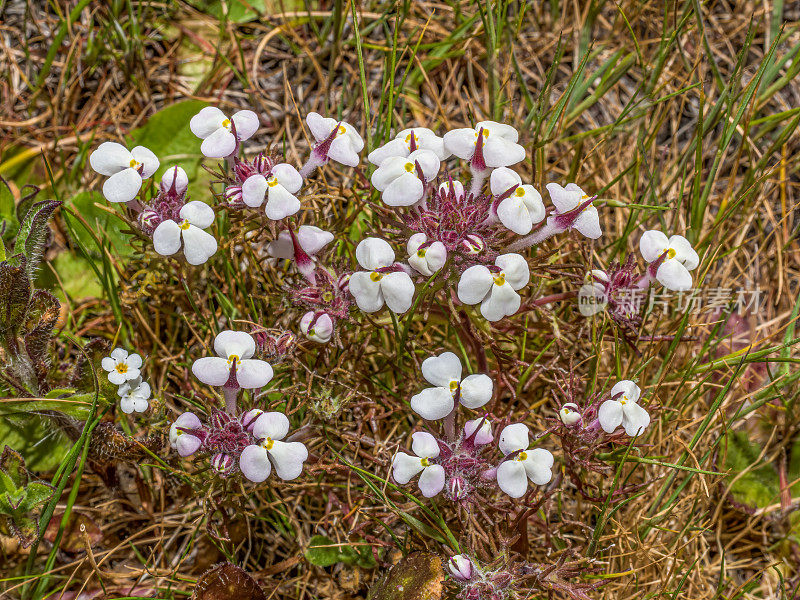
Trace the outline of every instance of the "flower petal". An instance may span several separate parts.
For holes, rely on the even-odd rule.
[[[253,435],[259,438],[264,439],[269,438],[273,440],[282,440],[288,433],[290,426],[289,421],[285,414],[273,411],[262,413],[257,419],[253,427]]]
[[[334,139],[329,148],[328,153],[329,158],[344,165],[354,167],[358,165],[360,161],[357,151],[354,147],[351,138],[345,135],[340,135]]]
[[[202,444],[202,440],[196,436],[186,433],[185,433],[177,437],[175,445],[178,454],[182,457],[186,457],[196,452]]]
[[[436,356],[432,356],[427,358],[422,362],[421,369],[423,376],[428,382],[437,387],[448,388],[451,381],[460,381],[462,373],[462,366],[457,355],[449,351]]]
[[[159,160],[153,152],[144,146],[136,146],[130,151],[133,158],[142,165],[142,171],[141,178],[146,179],[152,176],[158,168],[160,164]]]
[[[443,139],[444,148],[449,152],[461,159],[467,160],[471,159],[475,152],[476,140],[476,130],[471,128],[458,128],[444,134]]]
[[[415,164],[415,168],[414,172],[416,173],[416,163],[418,163],[426,180],[430,181],[436,178],[440,168],[440,160],[438,157],[432,150],[421,148],[409,154],[408,160]]]
[[[412,450],[417,457],[424,458],[435,458],[439,456],[440,448],[438,443],[433,435],[427,432],[420,431],[412,434]]]
[[[132,155],[124,146],[116,142],[107,141],[103,143],[89,155],[89,162],[92,169],[98,173],[105,176],[110,176],[130,167]]]
[[[638,434],[642,434],[649,425],[651,420],[649,415],[645,408],[634,402],[629,402],[622,406],[623,418],[623,426],[627,435],[632,437]]]
[[[382,194],[381,198],[386,205],[395,207],[402,206],[409,206],[415,203],[421,199],[423,195],[424,189],[423,183],[414,172],[405,172],[390,183],[386,187]]]
[[[491,378],[484,374],[475,374],[467,377],[460,383],[460,400],[461,404],[470,409],[475,409],[483,406],[491,400],[493,392],[493,383]]]
[[[302,472],[304,462],[308,457],[308,452],[306,446],[299,442],[287,442],[275,441],[272,448],[267,451],[274,464],[277,475],[282,479],[286,481],[296,479]]]
[[[200,110],[190,121],[190,129],[194,135],[204,140],[219,129],[223,127],[223,123],[227,118],[225,114],[217,107],[209,106]]]
[[[212,235],[193,225],[189,225],[188,229],[182,231],[182,235],[184,243],[184,254],[188,263],[192,265],[199,265],[205,263],[216,251],[218,247],[216,239]]]
[[[157,253],[163,256],[170,256],[176,253],[181,248],[181,231],[177,223],[172,220],[167,220],[160,223],[156,228],[153,234],[153,238],[154,248]]]
[[[264,201],[268,187],[267,179],[261,174],[256,173],[247,178],[241,186],[242,200],[247,206],[255,208],[261,206]]]
[[[584,209],[574,222],[573,228],[589,239],[599,239],[602,235],[602,231],[599,220],[599,214],[596,207],[590,205]]]
[[[366,313],[371,313],[380,310],[384,304],[384,299],[381,290],[380,282],[372,281],[370,272],[360,271],[351,275],[349,282],[349,290],[361,310]]]
[[[300,210],[301,204],[298,198],[281,185],[278,184],[268,189],[268,198],[265,212],[268,218],[276,221],[281,220],[296,213]]]
[[[527,426],[523,423],[515,423],[505,427],[500,434],[499,444],[499,448],[504,455],[521,450],[525,450],[529,448],[529,431]]]
[[[507,281],[502,286],[492,285],[489,295],[485,298],[481,304],[480,309],[481,314],[490,322],[495,322],[506,316],[512,315],[519,310],[521,303],[521,298]]]
[[[356,248],[356,257],[358,262],[362,268],[372,271],[378,268],[392,265],[395,260],[395,254],[388,242],[380,238],[372,237],[368,237],[361,241]]]
[[[520,162],[524,160],[526,156],[526,152],[523,146],[503,138],[491,135],[484,139],[483,148],[483,155],[486,166],[490,168],[501,167],[506,167]]]
[[[659,267],[656,273],[656,279],[669,290],[676,291],[687,291],[692,289],[693,283],[692,276],[688,269],[676,259],[666,259]]]
[[[613,433],[622,422],[623,416],[623,407],[621,403],[615,400],[606,400],[600,407],[597,414],[598,420],[603,430],[607,433]]]
[[[222,386],[227,382],[230,374],[230,370],[226,359],[218,357],[204,357],[194,361],[192,365],[192,372],[198,380],[208,385],[217,386]]]
[[[680,235],[674,235],[669,238],[669,247],[677,252],[675,258],[679,261],[690,271],[695,269],[699,264],[699,257],[689,241],[684,237]]]
[[[501,268],[505,276],[506,281],[515,291],[520,289],[528,284],[530,277],[530,272],[528,264],[524,257],[519,254],[513,253],[497,256],[495,261],[495,265]]]
[[[640,251],[644,259],[649,263],[658,259],[663,253],[669,249],[669,241],[667,237],[663,232],[656,230],[650,230],[643,233],[640,239],[639,246]]]
[[[394,457],[392,463],[393,477],[397,483],[403,485],[408,483],[410,479],[422,471],[424,468],[419,457],[409,455],[399,451]]]
[[[525,460],[521,461],[530,480],[537,485],[546,485],[552,478],[552,473],[551,469],[554,462],[553,456],[548,450],[541,448],[537,448],[526,451],[527,456]]]
[[[441,387],[434,387],[425,389],[411,398],[410,403],[413,410],[423,418],[427,420],[436,420],[441,419],[451,413],[454,407],[454,401],[452,393],[448,389]]]
[[[504,193],[512,187],[515,186],[522,186],[522,181],[519,175],[514,171],[506,167],[501,167],[492,171],[490,178],[490,188],[493,195],[498,196]]]
[[[287,163],[280,163],[272,167],[271,172],[278,180],[278,182],[292,194],[296,193],[301,189],[303,182],[303,178],[302,177],[295,167]]]
[[[517,142],[519,138],[519,133],[513,126],[489,120],[479,122],[475,124],[475,130],[478,131],[483,128],[483,129],[488,130],[491,136],[502,138],[512,142]]]
[[[369,153],[367,157],[368,161],[376,166],[380,166],[387,158],[398,157],[406,157],[410,153],[407,145],[403,139],[397,138],[390,141]]]
[[[140,355],[136,353],[132,353],[127,357],[126,362],[129,368],[139,369],[142,365],[143,361]]]
[[[491,426],[491,421],[487,418],[479,417],[479,418],[467,421],[464,426],[464,434],[466,438],[472,436],[476,429],[480,426],[480,428],[473,438],[473,443],[476,445],[485,445],[493,441],[493,436]]]
[[[256,348],[255,340],[249,333],[241,331],[223,330],[214,338],[214,350],[218,356],[227,359],[232,356],[236,356],[240,359],[246,359],[250,358],[254,355]]]
[[[442,465],[435,464],[429,466],[424,469],[418,483],[419,488],[425,498],[429,498],[433,497],[439,493],[444,487],[445,483],[445,471]]]
[[[630,380],[621,380],[612,387],[609,394],[612,398],[621,393],[623,394],[623,399],[627,402],[637,403],[640,397],[641,390],[637,384]]]
[[[203,140],[201,147],[202,154],[210,158],[223,158],[232,155],[236,148],[236,138],[230,131],[223,127],[220,127]]]
[[[408,274],[404,272],[393,272],[385,275],[380,281],[381,291],[387,306],[393,312],[397,314],[402,314],[409,310],[412,304],[415,287],[413,282]]]
[[[528,478],[524,467],[519,461],[513,460],[502,462],[497,469],[496,475],[498,484],[501,490],[513,498],[519,498],[525,495],[528,485]]]
[[[497,215],[504,226],[513,232],[519,235],[525,235],[529,233],[534,225],[527,207],[520,197],[513,194],[502,201],[497,207]]]
[[[563,214],[578,207],[581,201],[583,195],[580,191],[569,189],[569,185],[566,189],[556,183],[549,183],[546,187],[549,193],[552,202],[558,213]]]
[[[260,483],[267,479],[271,471],[271,465],[266,450],[262,447],[258,445],[248,445],[242,452],[239,461],[239,467],[243,475],[249,480],[255,483]]]
[[[138,171],[132,168],[127,168],[114,174],[105,181],[102,188],[104,197],[110,202],[117,203],[128,202],[136,197],[142,185],[142,178]]]
[[[460,301],[465,304],[472,305],[481,302],[489,293],[493,285],[493,278],[488,268],[482,265],[475,265],[466,269],[462,274],[458,283],[457,294]]]
[[[273,370],[270,364],[266,361],[250,359],[245,359],[240,361],[237,369],[236,378],[240,387],[247,389],[253,389],[265,386],[273,377]]]
[[[186,220],[191,224],[202,229],[206,229],[214,222],[215,214],[212,208],[202,201],[192,201],[185,204],[180,211],[180,217]]]
[[[236,131],[236,136],[240,141],[244,141],[253,136],[259,127],[259,120],[257,114],[250,110],[240,110],[232,115],[231,120],[232,121]]]
[[[385,160],[372,175],[370,181],[375,188],[382,192],[387,189],[390,184],[403,175],[415,172],[415,168],[412,162],[406,157],[390,157]]]

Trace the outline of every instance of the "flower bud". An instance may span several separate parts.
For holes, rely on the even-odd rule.
[[[478,446],[488,444],[493,441],[493,436],[489,419],[485,418],[480,418],[468,421],[464,424],[464,431],[465,437],[469,438],[471,435],[473,445]]]
[[[452,575],[456,580],[464,582],[469,581],[472,577],[472,573],[473,569],[472,564],[469,558],[462,554],[452,556],[448,562],[448,567]]]
[[[461,248],[466,254],[475,255],[482,253],[486,247],[486,243],[480,236],[473,234],[467,234],[461,244]]]
[[[559,417],[563,424],[570,426],[579,422],[582,418],[579,408],[575,403],[565,403],[559,411]]]
[[[454,501],[459,501],[464,499],[468,495],[470,486],[462,476],[455,476],[450,478],[447,484],[447,497]]]
[[[334,323],[331,317],[327,313],[309,311],[301,318],[300,325],[300,329],[307,338],[318,343],[327,343],[332,337],[334,330]]]
[[[260,409],[252,409],[246,413],[242,415],[241,419],[242,427],[248,432],[252,433],[255,422],[257,419],[264,411]]]
[[[188,176],[185,170],[179,166],[175,166],[167,169],[162,176],[160,184],[161,192],[165,194],[170,193],[174,195],[180,195],[185,193],[188,187]]]
[[[216,453],[211,460],[211,468],[218,473],[221,477],[225,477],[231,473],[235,465],[235,461],[230,455],[223,453]]]

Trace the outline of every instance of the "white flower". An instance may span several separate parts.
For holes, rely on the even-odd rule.
[[[574,229],[590,239],[598,239],[602,235],[597,208],[591,204],[591,198],[579,187],[573,183],[569,183],[565,188],[554,182],[546,185],[555,209],[554,213],[548,218],[547,224],[555,227],[556,231],[566,231]]]
[[[674,291],[686,291],[691,289],[693,284],[691,272],[699,265],[699,257],[687,239],[679,235],[673,235],[668,239],[665,234],[657,230],[651,230],[644,233],[640,240],[640,250],[645,260],[649,263],[654,263],[664,256],[654,275],[657,280],[668,289]]]
[[[650,417],[646,410],[638,404],[641,389],[631,380],[623,380],[614,385],[610,391],[611,399],[606,401],[600,406],[597,417],[601,426],[606,433],[613,433],[620,424],[624,427],[626,434],[632,437],[639,434],[643,433],[650,423]],[[612,399],[620,394],[619,399]]]
[[[407,244],[407,250],[409,254],[408,264],[423,275],[429,277],[444,266],[447,258],[447,250],[443,243],[439,241],[435,241],[429,244],[427,242],[427,236],[423,233],[418,233],[411,236]]]
[[[525,495],[528,485],[528,478],[536,485],[543,485],[549,482],[552,477],[551,469],[554,462],[553,456],[548,450],[540,448],[529,449],[529,432],[527,426],[521,423],[517,423],[505,427],[500,436],[499,447],[505,456],[517,451],[521,451],[512,459],[503,461],[496,470],[497,481],[500,489],[513,498],[519,498]]]
[[[476,419],[467,421],[464,426],[464,435],[466,439],[474,434],[473,441],[474,446],[485,445],[493,441],[493,436],[491,428],[491,424],[488,418],[481,417]],[[478,429],[477,433],[474,432]]]
[[[605,271],[598,269],[594,269],[586,274],[584,286],[583,284],[578,292],[579,312],[584,316],[588,317],[603,311],[608,304],[608,300],[606,292],[606,285],[609,281],[608,275]]]
[[[367,313],[375,312],[381,309],[385,302],[389,309],[398,314],[406,312],[411,306],[415,287],[410,277],[405,271],[394,269],[395,255],[387,241],[377,238],[366,238],[359,243],[356,249],[356,257],[360,266],[368,271],[355,272],[349,279],[349,289],[361,310]]]
[[[148,409],[149,405],[148,401],[151,395],[151,389],[148,383],[142,381],[141,376],[135,379],[127,381],[120,385],[118,392],[121,398],[120,403],[120,407],[123,412],[127,414],[134,412],[144,412]]]
[[[229,118],[218,108],[209,106],[204,108],[190,120],[190,129],[194,135],[202,139],[201,152],[208,158],[223,158],[231,155],[237,150],[239,143],[248,139],[256,132],[259,126],[259,121],[255,112],[248,110],[242,110],[235,113]]]
[[[179,195],[185,192],[188,187],[188,176],[185,170],[178,166],[174,166],[167,169],[162,176],[160,183],[160,187],[163,194],[173,190],[175,194]]]
[[[451,352],[445,352],[437,356],[428,357],[421,365],[423,377],[435,387],[428,388],[412,397],[410,402],[413,410],[425,419],[434,420],[443,418],[453,411],[457,397],[461,404],[470,409],[475,409],[483,406],[491,400],[493,392],[493,381],[485,374],[470,375],[462,380],[462,366],[457,356]]]
[[[320,313],[316,313],[313,311],[309,311],[301,317],[300,325],[300,329],[307,338],[318,343],[327,343],[332,337],[334,330],[334,323],[330,316],[324,312]]]
[[[177,418],[175,422],[171,425],[169,433],[169,439],[171,447],[177,450],[180,456],[186,457],[192,454],[198,450],[202,444],[202,440],[198,437],[184,430],[196,430],[201,428],[202,424],[199,418],[193,412],[185,412]]]
[[[448,568],[453,577],[458,580],[463,582],[471,580],[472,575],[472,563],[468,557],[462,554],[452,556],[448,562]]]
[[[134,199],[141,188],[144,179],[150,178],[159,166],[159,160],[150,150],[142,146],[136,146],[130,152],[121,144],[114,142],[103,142],[89,157],[90,166],[98,173],[110,177],[103,183],[103,195],[110,202],[127,202]]]
[[[266,196],[267,201],[265,211],[267,217],[273,220],[281,220],[298,212],[301,206],[300,201],[294,194],[301,189],[303,180],[298,171],[292,166],[286,163],[281,163],[272,167],[269,178],[257,173],[247,178],[242,185],[242,200],[246,205],[254,208],[262,205]]]
[[[465,194],[464,184],[457,180],[451,180],[440,183],[438,190],[439,195],[444,195],[449,196],[451,193],[455,199],[459,200],[464,198]]]
[[[447,132],[443,137],[445,149],[460,158],[473,162],[478,169],[502,167],[513,165],[525,159],[525,149],[517,143],[519,136],[517,131],[512,126],[491,121],[483,121],[476,124],[474,128],[462,128]],[[478,147],[479,133],[481,134],[480,154],[475,151]]]
[[[192,372],[201,382],[214,386],[222,386],[226,384],[233,373],[234,382],[240,387],[248,389],[260,388],[267,384],[273,377],[273,370],[270,364],[264,361],[250,358],[254,355],[256,347],[253,337],[249,333],[226,330],[219,333],[214,339],[214,349],[218,357],[206,357],[195,360],[192,366]]]
[[[481,303],[480,312],[487,320],[493,322],[514,314],[520,307],[521,299],[517,291],[523,288],[528,283],[530,276],[528,264],[520,254],[511,253],[498,256],[495,261],[496,270],[492,270],[482,265],[474,265],[463,272],[459,281],[457,293],[459,299],[462,303],[470,305]]]
[[[559,411],[559,417],[563,424],[570,426],[580,421],[582,417],[578,406],[574,403],[565,403]]]
[[[162,256],[170,256],[178,252],[182,244],[185,257],[188,263],[192,265],[199,265],[204,263],[217,251],[217,240],[210,234],[202,230],[210,227],[214,220],[214,211],[206,204],[200,201],[193,201],[184,205],[179,213],[182,220],[179,224],[169,218],[158,225],[153,233],[154,250]]]
[[[437,440],[428,432],[415,432],[412,436],[412,450],[416,456],[412,456],[402,452],[398,452],[393,459],[393,476],[396,482],[402,485],[407,484],[411,478],[422,472],[418,484],[423,496],[430,498],[436,495],[443,489],[445,482],[445,471],[442,465],[430,463],[430,459],[434,459],[439,456],[440,450]]]
[[[443,140],[428,128],[417,127],[400,131],[393,140],[374,150],[368,155],[368,159],[372,164],[379,166],[389,157],[407,157],[415,151],[421,149],[432,151],[441,162],[446,159],[452,154],[444,148]]]
[[[327,244],[334,240],[334,235],[315,226],[305,225],[301,225],[298,229],[295,235],[301,248],[308,256],[312,257],[319,253]],[[291,236],[288,230],[282,230],[277,239],[269,243],[267,247],[267,253],[274,258],[294,260],[295,256],[294,247]]]
[[[423,197],[425,189],[425,182],[430,181],[435,178],[439,170],[440,162],[435,153],[430,150],[419,149],[405,157],[398,156],[386,158],[372,175],[371,180],[373,186],[382,192],[382,201],[389,206],[409,206],[416,203]],[[417,168],[418,163],[425,181],[421,180]]]
[[[140,376],[140,369],[143,362],[141,356],[135,353],[130,355],[127,351],[121,348],[115,348],[108,357],[103,358],[101,362],[102,369],[108,372],[108,378],[111,383],[115,385],[121,385],[130,380],[134,380]]]
[[[358,153],[363,150],[364,144],[363,140],[356,130],[349,124],[343,121],[340,122],[332,118],[323,117],[314,111],[306,116],[306,121],[312,134],[319,145],[318,149],[324,154],[323,159],[331,159],[344,165],[354,167],[358,165],[359,161]],[[336,128],[335,136],[329,140],[334,132]],[[327,148],[323,147],[329,142]]]
[[[253,426],[253,435],[262,440],[259,444],[249,445],[243,450],[239,460],[239,465],[243,475],[251,481],[258,483],[267,479],[274,464],[277,475],[284,480],[291,480],[296,478],[301,474],[304,462],[308,457],[308,451],[304,444],[297,442],[286,442],[280,441],[289,433],[289,420],[284,414],[277,412],[268,412],[260,415]]]
[[[534,224],[541,222],[545,216],[545,208],[540,193],[531,185],[523,185],[520,176],[512,170],[505,167],[501,167],[493,171],[490,177],[490,187],[493,195],[497,197],[508,194],[497,206],[497,215],[503,225],[515,233],[522,235],[529,234]],[[508,191],[515,187],[513,193]]]

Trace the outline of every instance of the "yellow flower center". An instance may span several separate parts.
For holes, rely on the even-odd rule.
[[[267,437],[262,444],[262,445],[266,450],[270,450],[274,447],[274,442],[271,438]]]
[[[414,170],[414,164],[410,162],[407,162],[404,167],[405,167],[405,170],[410,173],[411,172]]]
[[[229,129],[231,128],[231,123],[230,119],[227,119],[227,118],[222,121],[222,127]]]
[[[136,158],[132,158],[129,164],[131,168],[137,168],[142,164],[135,159]]]
[[[430,466],[430,462],[429,462],[428,458],[422,458],[421,457],[420,462],[423,467],[427,467]]]
[[[426,251],[425,249],[419,249],[416,254],[417,254],[418,257],[423,258],[425,257]]]
[[[564,414],[568,415],[569,414],[572,412],[570,408],[566,407],[565,407],[561,410],[563,410]]]
[[[276,177],[272,176],[274,177],[270,177],[267,181],[269,187],[273,187],[277,185],[278,185],[278,181]]]
[[[228,356],[227,363],[229,367],[233,364],[234,361],[236,361],[238,367],[240,360],[241,360],[239,356],[234,354]]]
[[[310,336],[314,336],[315,334],[315,327],[314,329],[313,327],[309,329],[308,334]]]
[[[370,274],[370,278],[373,282],[377,282],[379,281],[383,278],[382,274],[376,271],[374,271]]]
[[[186,220],[184,220],[179,224],[179,228],[184,231],[188,229],[190,227],[190,223]]]
[[[505,275],[502,271],[499,275],[494,278],[494,284],[498,286],[503,286],[505,283]]]
[[[128,365],[124,363],[118,363],[115,368],[115,370],[119,373],[123,374],[128,372]]]
[[[629,401],[630,400],[626,397],[628,396],[623,395],[621,399],[619,401],[621,405],[625,405],[627,401]]]
[[[337,136],[338,135],[342,135],[346,133],[346,129],[345,127],[340,125],[338,128]]]
[[[522,187],[518,187],[515,191],[515,195],[519,197],[521,197],[525,195],[525,191]]]
[[[488,137],[489,135],[489,130],[484,128],[482,131],[483,138],[484,137]],[[474,134],[476,138],[478,137],[478,133],[476,130]]]
[[[450,393],[454,393],[459,386],[459,382],[455,380],[452,380],[449,385]]]
[[[667,251],[667,258],[671,259],[675,257],[676,256],[676,252],[674,249],[670,248]]]
[[[518,461],[523,461],[527,459],[527,455],[524,451],[520,453],[517,458]]]

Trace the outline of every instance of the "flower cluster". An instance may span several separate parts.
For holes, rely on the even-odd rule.
[[[145,412],[148,408],[151,395],[151,389],[149,384],[142,379],[141,372],[143,361],[140,355],[135,353],[131,354],[121,348],[115,348],[108,357],[102,358],[101,365],[106,372],[109,382],[118,386],[118,394],[120,398],[120,409],[127,414],[135,412]]]

